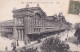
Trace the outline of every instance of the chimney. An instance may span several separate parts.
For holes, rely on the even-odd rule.
[[[16,7],[14,7],[13,10],[16,10]]]
[[[39,7],[39,4],[37,4],[37,7]]]
[[[26,8],[29,8],[29,4],[28,5],[27,3]]]

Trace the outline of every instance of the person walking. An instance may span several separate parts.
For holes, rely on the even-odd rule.
[[[27,41],[25,40],[24,39],[24,44],[27,45]]]
[[[17,46],[19,46],[19,43],[17,39]]]
[[[6,52],[8,51],[8,47],[6,46],[5,48]]]
[[[16,52],[16,42],[12,42],[11,44],[13,48],[12,51],[15,52]]]

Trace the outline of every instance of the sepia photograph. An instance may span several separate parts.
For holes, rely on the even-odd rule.
[[[0,0],[0,52],[80,52],[80,0]]]

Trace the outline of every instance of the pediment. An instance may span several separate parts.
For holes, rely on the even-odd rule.
[[[12,11],[14,16],[17,15],[15,16],[25,15],[29,15],[27,14],[32,15],[36,15],[34,14],[38,13],[42,16],[46,16],[46,13],[39,7],[31,7],[27,8],[17,9]]]

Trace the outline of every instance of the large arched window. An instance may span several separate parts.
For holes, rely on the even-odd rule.
[[[39,18],[40,20],[41,16],[39,13],[36,13],[35,16],[35,18]]]
[[[42,25],[41,24],[41,20],[40,22],[41,16],[39,13],[36,13],[34,18],[35,18],[34,22],[35,20],[35,25],[38,26]]]

